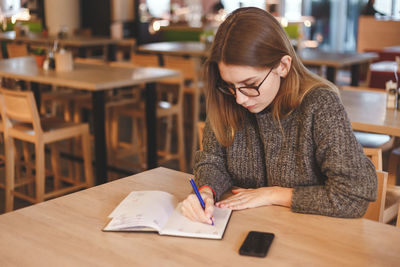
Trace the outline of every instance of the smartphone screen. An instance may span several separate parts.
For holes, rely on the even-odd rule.
[[[259,257],[265,257],[274,238],[274,234],[272,233],[250,231],[247,236],[239,250],[239,254],[243,255]]]

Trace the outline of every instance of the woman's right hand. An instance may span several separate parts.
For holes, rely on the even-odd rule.
[[[197,194],[191,194],[182,202],[181,209],[182,214],[191,220],[200,222],[208,224],[213,224],[212,217],[214,207],[214,203],[213,192],[208,188],[206,187],[200,191],[202,197],[205,204],[205,209],[204,211],[196,195]]]

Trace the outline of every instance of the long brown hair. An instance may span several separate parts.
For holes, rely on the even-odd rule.
[[[246,110],[236,103],[234,97],[218,92],[217,85],[221,79],[218,66],[219,61],[229,65],[237,65],[257,67],[267,67],[274,68],[278,66],[283,56],[288,55],[292,58],[291,66],[286,78],[282,79],[279,91],[271,105],[274,119],[278,122],[293,111],[301,102],[305,94],[310,90],[319,86],[323,86],[334,89],[334,85],[307,70],[301,62],[279,22],[269,13],[259,8],[250,7],[246,8],[240,8],[231,13],[218,29],[211,49],[211,53],[204,66],[204,71],[206,84],[205,89],[207,101],[207,115],[217,139],[224,146],[229,146],[233,141],[234,133],[241,128]]]

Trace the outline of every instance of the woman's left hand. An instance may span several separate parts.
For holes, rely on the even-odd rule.
[[[269,205],[280,205],[290,207],[291,203],[292,192],[293,188],[273,187],[263,187],[255,189],[245,189],[241,188],[232,190],[234,195],[224,200],[217,202],[215,206],[222,208],[227,208],[237,210]]]

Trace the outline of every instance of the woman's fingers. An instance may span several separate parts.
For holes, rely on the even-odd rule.
[[[234,195],[220,202],[216,203],[216,206],[222,208],[228,208],[232,209],[237,210],[256,207],[266,205],[272,205],[271,198],[271,189],[266,187],[255,189],[243,189],[241,188],[232,190]]]
[[[233,189],[232,192],[235,194],[242,192],[244,192],[248,190],[252,190],[251,189],[239,188],[235,188],[237,189]]]
[[[212,199],[210,200],[206,195],[203,200],[204,200],[206,208],[204,211],[196,195],[192,194],[191,194],[182,202],[182,206],[181,208],[182,214],[188,218],[193,221],[197,221],[209,224],[213,223],[212,222],[210,218],[212,216],[213,210],[213,205],[214,203]]]
[[[206,198],[204,199],[205,203],[205,211],[204,209],[205,216],[206,218],[210,218],[212,216],[214,209],[214,200],[210,198]]]

